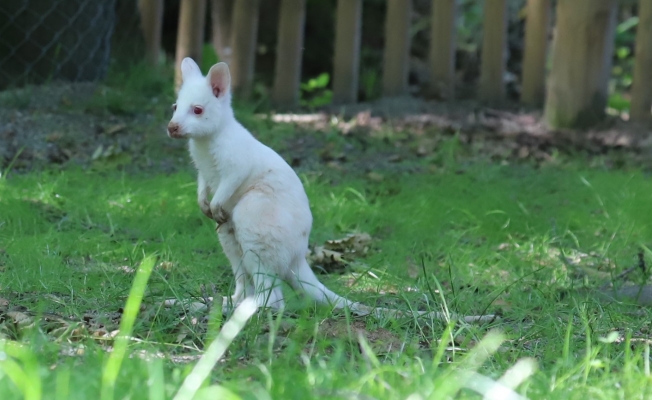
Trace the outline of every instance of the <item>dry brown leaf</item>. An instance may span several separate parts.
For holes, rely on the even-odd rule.
[[[326,241],[324,247],[328,250],[337,251],[347,255],[353,255],[350,258],[358,257],[366,255],[367,252],[372,239],[370,235],[366,233],[353,233],[342,239]]]
[[[367,178],[372,181],[377,182],[381,182],[384,180],[384,176],[382,174],[375,172],[372,171],[367,174]]]
[[[128,126],[125,124],[117,124],[106,128],[104,132],[108,135],[113,135],[125,129]]]
[[[13,322],[21,327],[24,327],[30,325],[34,322],[33,318],[27,314],[19,311],[10,311],[5,314],[11,318],[12,318]]]
[[[129,274],[133,274],[135,271],[135,269],[131,267],[127,266],[122,266],[117,269],[125,273]]]
[[[414,260],[411,256],[407,256],[406,258],[407,270],[408,275],[411,279],[415,279],[419,277],[420,269],[417,265]]]
[[[164,261],[160,263],[158,267],[159,268],[165,271],[171,271],[173,268],[173,263],[169,261]]]
[[[308,254],[307,259],[314,267],[318,267],[325,272],[331,272],[343,269],[352,261],[358,258],[363,257],[367,254],[371,240],[371,236],[366,233],[354,233],[342,239],[326,241],[323,246],[315,246],[312,251]]]
[[[342,258],[342,254],[338,252],[326,249],[322,246],[315,247],[312,257],[312,260],[317,263],[341,263],[343,264],[347,262]]]

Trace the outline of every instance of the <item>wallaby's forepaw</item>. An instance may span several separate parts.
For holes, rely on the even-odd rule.
[[[199,205],[202,212],[205,216],[212,220],[214,219],[212,211],[211,211],[209,203],[206,201],[199,201]]]
[[[230,219],[230,215],[220,206],[219,206],[212,210],[211,209],[211,213],[213,218],[219,227],[221,225],[229,221]]]

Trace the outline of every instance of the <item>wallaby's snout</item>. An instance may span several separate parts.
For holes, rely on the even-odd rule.
[[[179,124],[175,122],[170,122],[167,128],[169,137],[174,138],[181,138],[183,137]]]

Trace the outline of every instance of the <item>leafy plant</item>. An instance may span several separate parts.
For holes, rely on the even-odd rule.
[[[328,87],[330,80],[330,75],[327,73],[323,73],[315,78],[310,79],[306,82],[301,84],[301,97],[300,104],[304,107],[311,109],[314,109],[331,103],[332,99],[332,91]]]

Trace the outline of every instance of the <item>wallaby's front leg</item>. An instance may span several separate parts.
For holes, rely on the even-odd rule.
[[[230,216],[224,208],[226,203],[233,195],[239,186],[242,184],[243,180],[235,174],[231,174],[226,179],[222,180],[217,188],[209,205],[213,218],[218,224],[218,226],[223,224],[229,220]]]
[[[201,174],[198,174],[198,188],[197,192],[198,198],[198,203],[201,210],[204,215],[211,219],[214,219],[211,211],[209,199],[209,195],[210,189]]]

